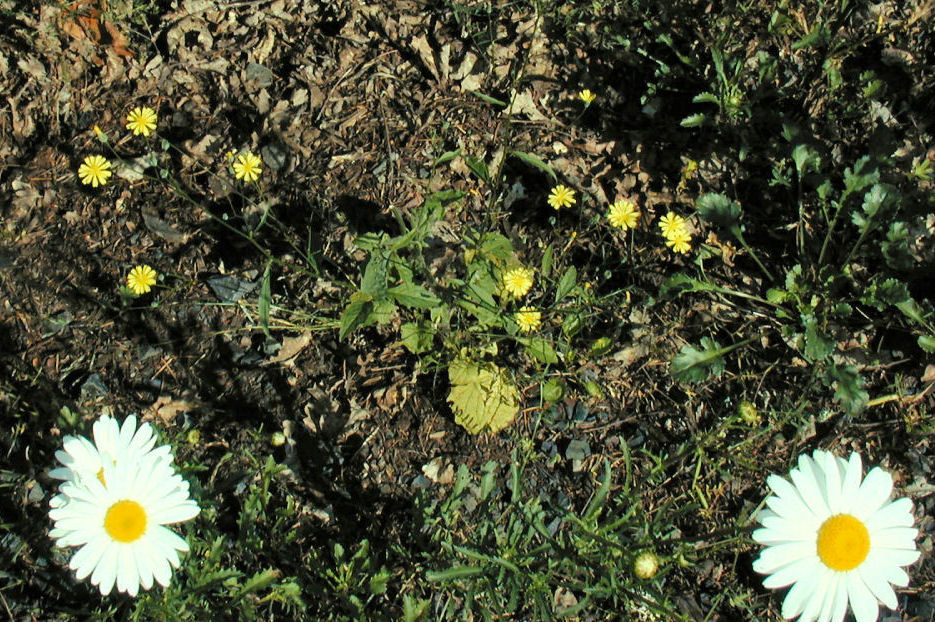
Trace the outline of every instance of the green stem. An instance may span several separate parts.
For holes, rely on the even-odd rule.
[[[767,277],[771,281],[775,281],[774,277],[761,261],[750,245],[748,244],[743,236],[739,226],[735,225],[730,228],[731,232],[742,246],[748,253],[750,255],[761,270]]]

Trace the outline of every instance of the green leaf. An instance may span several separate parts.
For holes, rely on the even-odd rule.
[[[421,320],[417,322],[411,322],[405,323],[400,327],[401,341],[404,346],[414,354],[420,354],[430,350],[432,346],[434,337],[434,333],[429,322],[425,320]]]
[[[451,387],[447,400],[455,413],[455,421],[473,435],[488,431],[495,434],[512,423],[519,409],[519,393],[515,385],[504,370],[491,363],[481,363],[463,359],[457,359],[450,364],[448,371]]]
[[[502,100],[489,96],[478,91],[470,91],[473,95],[486,102],[503,107],[506,107],[508,104]]]
[[[590,523],[597,520],[598,516],[602,510],[609,493],[612,479],[612,472],[611,465],[606,457],[604,460],[604,474],[600,486],[588,505],[582,516],[582,521],[586,523]]]
[[[829,379],[836,384],[834,397],[850,415],[857,414],[865,408],[869,398],[868,393],[862,389],[864,382],[863,378],[858,374],[856,366],[852,365],[845,366],[837,365],[829,365],[827,369]]]
[[[466,164],[473,173],[482,181],[489,184],[490,181],[488,168],[484,162],[472,156],[469,155],[464,158]]]
[[[808,145],[804,144],[799,144],[793,149],[792,156],[798,175],[800,179],[811,171],[818,172],[820,165],[820,157],[817,151]]]
[[[370,259],[365,269],[360,288],[361,292],[370,296],[374,299],[381,297],[386,293],[388,276],[387,272],[389,260],[385,250],[381,248],[377,248],[372,251]]]
[[[717,105],[720,105],[718,97],[712,93],[708,92],[703,92],[692,98],[693,103],[709,103]]]
[[[269,324],[271,300],[271,261],[268,261],[262,277],[260,291],[258,299],[258,313],[262,329],[266,336],[270,338]]]
[[[540,383],[540,394],[543,401],[548,403],[560,401],[565,393],[565,384],[556,378],[552,378],[543,383]]]
[[[929,335],[920,335],[917,340],[918,345],[924,350],[930,353],[935,353],[935,336]]]
[[[696,207],[700,216],[708,222],[724,228],[729,229],[737,224],[742,210],[738,204],[730,200],[727,196],[717,193],[708,193],[698,198],[696,202]]]
[[[552,178],[553,182],[557,182],[558,180],[557,176],[551,166],[536,156],[528,153],[510,150],[508,154],[516,157],[525,163],[546,173]]]
[[[681,120],[680,125],[687,128],[697,127],[703,125],[707,118],[705,114],[701,113],[697,113],[686,117]]]
[[[500,234],[492,233],[488,233],[483,235],[480,241],[480,250],[483,255],[495,259],[495,263],[504,263],[510,261],[514,256],[514,252],[512,243],[507,237]]]
[[[348,305],[342,313],[340,318],[339,339],[343,340],[354,329],[372,321],[373,306],[372,297],[360,292],[355,292],[350,298]]]
[[[670,363],[670,371],[675,379],[681,382],[688,382],[692,383],[701,382],[712,376],[717,377],[725,370],[723,355],[729,348],[722,349],[717,342],[710,338],[706,337],[701,339],[699,350],[690,344],[686,344]]]
[[[517,341],[523,344],[528,354],[537,360],[545,364],[553,364],[558,362],[558,356],[551,344],[549,340],[542,337],[533,337],[531,338],[517,338]]]
[[[819,361],[828,357],[834,350],[834,342],[826,338],[826,337],[820,329],[816,319],[811,316],[803,317],[806,330],[804,335],[805,343],[803,352],[806,358],[813,362]]]
[[[554,248],[550,243],[545,250],[541,262],[540,271],[543,278],[547,278],[550,276],[554,257]]]
[[[434,294],[422,286],[412,283],[405,283],[387,289],[386,293],[402,305],[410,308],[427,309],[433,308],[441,304],[441,300]]]
[[[433,168],[449,162],[453,160],[462,153],[462,149],[458,149],[453,151],[448,151],[439,156],[431,165]]]
[[[560,280],[556,289],[555,303],[557,304],[560,301],[574,289],[577,281],[577,271],[575,266],[570,266],[565,272]]]
[[[677,273],[668,279],[662,286],[660,290],[660,298],[674,298],[684,293],[693,292],[718,291],[717,286],[704,281],[699,280],[682,273]]]
[[[479,568],[472,566],[460,565],[441,571],[426,571],[426,579],[433,582],[450,581],[479,575],[485,572],[484,568]]]

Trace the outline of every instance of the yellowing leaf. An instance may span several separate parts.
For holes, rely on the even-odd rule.
[[[487,431],[495,433],[505,428],[513,422],[517,414],[519,397],[518,390],[505,371],[493,364],[484,364],[458,358],[449,367],[449,377],[452,387],[447,399],[451,404],[455,414],[455,421],[474,435]]]

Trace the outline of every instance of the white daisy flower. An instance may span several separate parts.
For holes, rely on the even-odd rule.
[[[82,436],[66,436],[63,441],[63,449],[56,452],[56,457],[63,466],[50,471],[50,477],[67,481],[80,477],[103,477],[103,467],[106,461],[112,465],[127,459],[136,461],[151,456],[170,463],[172,459],[170,446],[164,445],[154,448],[156,437],[152,428],[148,423],[143,423],[137,429],[135,416],[128,416],[120,427],[114,418],[104,415],[94,423],[92,428],[94,443]]]
[[[167,462],[152,456],[142,460],[102,464],[105,485],[95,477],[75,479],[62,484],[61,493],[53,501],[49,515],[56,523],[50,534],[58,546],[81,546],[68,563],[80,581],[89,576],[92,584],[98,586],[102,595],[110,594],[115,584],[119,591],[135,596],[141,587],[147,590],[153,586],[154,580],[164,586],[168,586],[171,576],[170,566],[178,568],[180,562],[178,553],[190,550],[186,541],[164,526],[192,519],[200,512],[199,507],[189,496],[188,484],[178,476]]]
[[[767,508],[757,516],[763,527],[752,532],[753,539],[766,546],[753,565],[754,570],[767,576],[763,586],[774,589],[792,585],[782,605],[782,616],[788,620],[799,616],[799,622],[841,622],[846,615],[849,606],[858,622],[877,621],[880,601],[892,610],[898,606],[893,586],[908,586],[909,577],[902,568],[916,561],[920,555],[914,541],[919,531],[913,527],[912,503],[907,497],[889,502],[893,484],[890,474],[876,466],[863,479],[860,455],[853,453],[847,461],[819,449],[810,456],[802,455],[790,474],[791,481],[773,474],[766,480],[774,494],[766,499]]]

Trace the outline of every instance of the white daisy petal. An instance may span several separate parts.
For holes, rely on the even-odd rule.
[[[834,611],[835,604],[841,597],[841,593],[844,588],[843,583],[843,574],[835,572],[831,576],[829,584],[829,588],[824,595],[822,604],[818,618],[818,622],[831,622]]]
[[[814,622],[818,617],[823,603],[827,595],[833,588],[832,581],[833,577],[833,573],[825,567],[820,565],[818,572],[808,579],[814,580],[815,586],[812,596],[806,604],[800,617],[798,622]]]
[[[828,452],[822,452],[816,459],[824,476],[824,491],[829,509],[832,515],[841,513],[841,509],[842,475],[839,471],[837,460],[835,456]]]
[[[918,530],[914,528],[904,527],[895,527],[891,528],[876,530],[871,532],[872,544],[877,547],[896,549],[908,549],[915,550],[915,539],[918,534]]]
[[[898,605],[897,598],[894,591],[886,580],[885,576],[872,566],[868,564],[863,564],[855,570],[860,576],[863,581],[877,599],[891,609],[896,609]]]
[[[872,531],[878,529],[893,527],[907,527],[914,524],[914,518],[912,512],[912,501],[908,498],[901,498],[883,506],[866,519],[865,523],[868,529]]]
[[[874,467],[866,476],[857,493],[857,502],[853,507],[854,516],[863,521],[868,518],[885,504],[892,490],[892,478],[890,474],[878,467]]]
[[[116,542],[110,542],[107,545],[96,567],[91,576],[91,583],[98,586],[101,594],[106,595],[111,592],[116,579],[117,569],[117,550],[119,546]]]
[[[909,583],[909,576],[901,567],[893,565],[895,566],[877,566],[876,568],[889,584],[899,587],[906,587]],[[865,565],[869,565],[871,563],[869,555]]]
[[[853,572],[849,572],[844,574],[846,578],[847,592],[851,607],[857,622],[876,622],[878,617],[879,609],[876,599],[868,588],[861,579],[859,573]]]
[[[776,475],[770,475],[767,480],[768,485],[776,494],[767,499],[767,504],[776,514],[786,518],[800,517],[803,521],[811,517],[817,518],[794,486],[785,479]]]
[[[814,559],[810,558],[801,558],[784,567],[779,569],[763,580],[763,586],[769,589],[774,589],[788,586],[801,579],[806,571],[814,568]],[[754,570],[757,570],[757,563],[754,561]]]
[[[881,548],[877,548],[873,550],[883,564],[898,566],[904,566],[912,564],[919,558],[920,554],[918,550],[895,549]]]
[[[851,454],[847,463],[847,467],[844,473],[842,484],[842,502],[841,511],[847,513],[852,513],[853,503],[855,502],[862,478],[862,461],[859,454],[855,452]]]
[[[820,490],[818,482],[815,476],[812,459],[807,455],[800,456],[798,469],[793,469],[790,473],[792,480],[805,503],[818,519],[823,520],[829,516],[830,512]]]
[[[799,560],[807,558],[812,559],[815,555],[815,542],[800,541],[776,545],[764,549],[754,564],[754,568],[758,573],[770,574]]]
[[[848,601],[849,603],[848,593],[844,586],[842,580],[841,584],[836,592],[831,611],[831,618],[832,622],[842,622],[844,619],[848,609]]]
[[[808,580],[800,580],[794,584],[787,594],[783,602],[781,613],[782,617],[786,619],[791,619],[796,617],[801,614],[806,604],[811,598],[817,586],[815,582]]]
[[[117,561],[117,585],[118,591],[130,594],[131,596],[135,596],[138,590],[139,584],[139,578],[133,552],[130,546],[122,546],[118,548]]]

